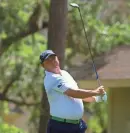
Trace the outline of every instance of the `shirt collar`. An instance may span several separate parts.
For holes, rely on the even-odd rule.
[[[48,75],[49,74],[53,74],[53,73],[46,70],[45,69],[45,73]]]
[[[45,71],[46,76],[47,75],[52,75],[57,73],[50,72],[46,70]],[[61,72],[62,75],[62,70],[60,70]],[[61,74],[57,74],[57,76],[58,75],[59,75]]]

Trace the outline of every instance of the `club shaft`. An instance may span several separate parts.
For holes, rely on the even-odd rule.
[[[101,84],[97,71],[94,61],[93,57],[89,43],[87,35],[85,28],[84,22],[81,14],[80,8],[78,8],[81,19],[83,27],[83,28],[85,35],[88,46],[90,54],[92,61],[94,71],[96,75],[96,79],[98,83],[99,86],[101,86]]]

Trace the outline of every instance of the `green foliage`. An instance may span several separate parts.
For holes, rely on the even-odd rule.
[[[0,59],[1,62],[0,67],[1,74],[0,77],[0,90],[3,91],[7,84],[14,78],[15,80],[11,86],[10,86],[8,94],[9,99],[13,99],[19,101],[25,101],[28,103],[39,103],[41,98],[42,87],[43,83],[43,71],[41,67],[40,69],[39,54],[46,49],[46,39],[40,34],[38,33],[33,36],[30,36],[25,39],[18,42],[17,43],[18,47],[15,47],[13,44],[10,48]],[[34,111],[32,110],[36,110],[39,115],[40,111],[37,105],[37,107],[34,106],[33,108],[26,108],[31,111],[33,116],[34,115]],[[35,120],[33,119],[30,120],[34,121],[40,118],[39,117],[35,117]],[[6,110],[3,112],[7,112],[7,107]]]
[[[113,25],[109,26],[110,25],[105,25],[101,22],[98,22],[100,23],[93,26],[95,30],[96,34],[96,43],[94,47],[95,47],[97,53],[100,53],[105,52],[110,50],[114,47],[119,45],[123,45],[126,44],[124,45],[130,44],[130,34],[129,36],[130,30],[130,26],[126,24],[121,24],[118,22]]]
[[[11,36],[18,33],[21,30],[25,28],[26,28],[26,24],[30,15],[31,14],[33,10],[32,9],[35,5],[35,0],[31,1],[32,0],[24,0],[20,1],[16,0],[17,1],[9,0],[1,0],[0,5],[0,18],[1,22],[0,27],[0,37],[3,38],[8,38],[6,37]]]
[[[3,118],[4,114],[8,114],[9,113],[8,102],[4,102],[0,101],[0,123],[4,122],[3,121]]]
[[[6,96],[10,99],[21,102],[34,103],[40,103],[43,81],[43,71],[42,67],[40,70],[39,54],[46,49],[46,45],[47,41],[43,34],[40,32],[38,32],[33,35],[30,35],[21,40],[12,43],[11,47],[0,57],[0,92],[4,92],[3,91],[10,83],[9,90]],[[0,40],[9,38],[10,36],[14,36],[18,34],[20,32],[26,29],[27,29],[29,20],[34,10],[34,9],[37,5],[38,1],[34,0],[20,0],[22,1],[16,0],[17,1],[9,0],[1,0],[0,5],[0,18],[1,22],[0,25]],[[1,109],[0,111],[0,115],[8,113],[9,109],[8,110],[7,104],[2,101],[0,105]],[[31,118],[34,115],[35,109],[38,115],[39,113],[39,106],[35,106],[32,108],[28,108],[32,114]],[[38,122],[39,117],[35,117],[35,119],[31,119],[33,121],[37,120]],[[48,16],[49,15],[45,12],[46,10],[45,8],[44,11],[44,16]],[[15,130],[12,130],[12,132],[6,132],[10,133],[15,133]],[[0,133],[6,133],[5,131],[1,131],[0,129]],[[46,7],[48,6],[48,2],[46,2]],[[10,84],[12,80],[13,82],[14,83]],[[3,117],[0,117],[1,121]]]
[[[30,96],[30,97],[35,98],[35,101],[40,100],[38,95],[40,95],[42,84],[42,78],[40,77],[43,77],[42,71],[43,70],[39,68],[40,66],[39,59],[39,55],[42,51],[46,49],[46,45],[42,45],[45,44],[45,40],[42,38],[41,40],[41,35],[37,34],[33,37],[36,39],[33,43],[31,37],[29,37],[19,42],[19,47],[15,48],[17,50],[13,50],[14,48],[15,47],[11,47],[8,52],[6,56],[5,54],[1,59],[2,64],[0,65],[1,71],[2,69],[3,76],[0,76],[1,81],[0,86],[0,87],[2,90],[5,86],[10,80],[10,78],[14,78],[18,77],[11,87],[9,93],[10,96],[15,97],[13,96],[19,97],[18,99],[22,100],[22,96],[25,99]],[[38,40],[37,38],[38,35]]]
[[[0,124],[0,133],[26,133],[24,131],[20,129],[15,127],[16,126],[10,126],[7,124]]]
[[[0,113],[5,112],[3,113],[8,114],[9,113],[8,102],[1,102],[0,100],[0,110],[1,108]]]
[[[96,133],[101,133],[106,129],[108,128],[108,115],[107,108],[108,104],[103,102],[99,103],[97,103],[85,104],[85,108],[86,106],[91,112],[92,113],[90,118],[89,119],[87,123],[90,131]]]
[[[94,56],[98,55],[101,53],[106,52],[110,50],[114,47],[120,45],[125,45],[130,44],[130,27],[129,23],[125,23],[126,22],[124,19],[124,23],[119,21],[118,20],[114,20],[114,24],[111,19],[110,23],[105,23],[102,21],[100,15],[101,17],[102,9],[104,8],[103,1],[101,0],[97,2],[91,1],[86,2],[82,2],[79,0],[71,0],[71,2],[76,2],[80,5],[81,13],[82,14],[85,26],[85,29],[87,33],[89,43],[91,44],[92,52]],[[85,37],[83,29],[83,26],[80,17],[80,13],[79,15],[78,9],[70,7],[69,6],[69,10],[68,19],[69,19],[68,26],[67,43],[67,47],[72,49],[72,51],[69,55],[67,59],[67,60],[75,56],[76,53],[83,53],[85,56],[89,58],[90,57],[89,55],[88,46]],[[114,17],[117,14],[113,14]],[[117,15],[120,16],[120,14]]]

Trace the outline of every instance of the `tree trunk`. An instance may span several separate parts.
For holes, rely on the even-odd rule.
[[[43,94],[41,100],[41,104],[40,117],[39,126],[38,133],[46,133],[47,125],[49,117],[49,105],[47,97],[44,86],[43,88]]]
[[[51,0],[50,16],[48,36],[48,49],[52,49],[57,55],[59,58],[61,64],[60,65],[62,69],[64,66],[65,50],[66,31],[67,21],[67,0]]]
[[[67,12],[67,0],[51,0],[50,9],[49,27],[48,36],[48,49],[52,49],[57,55],[59,57],[61,68],[65,67],[64,66],[65,50],[66,28],[66,24]],[[40,120],[39,125],[39,129],[38,133],[46,133],[47,124],[49,116],[49,106],[47,96],[45,90],[44,88],[43,94],[42,101],[41,99],[42,105]]]

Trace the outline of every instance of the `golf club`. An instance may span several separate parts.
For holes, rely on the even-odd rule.
[[[93,55],[92,54],[90,45],[88,39],[87,34],[85,28],[84,22],[82,17],[79,5],[75,3],[73,3],[69,4],[73,7],[78,9],[81,19],[84,31],[86,39],[88,46],[91,57],[94,71],[96,75],[96,79],[97,81],[99,86],[101,86],[101,84],[97,71],[96,66],[94,62]]]
[[[80,16],[83,27],[83,28],[85,35],[88,46],[91,57],[94,71],[96,75],[96,79],[99,87],[100,85],[101,87],[101,84],[97,71],[95,63],[93,57],[91,50],[91,47],[88,40],[87,33],[86,32],[84,23],[82,15],[80,9],[79,5],[75,3],[74,3],[69,4],[73,7],[78,9]],[[101,98],[103,102],[105,97],[106,100],[107,95],[105,91],[105,93],[102,97],[101,95]]]

